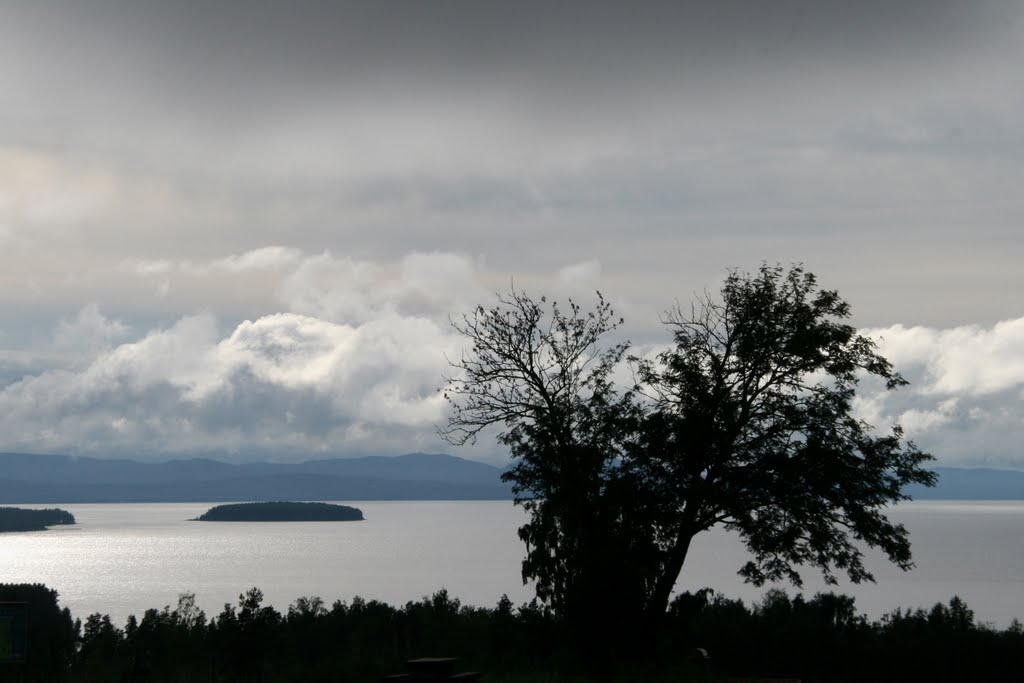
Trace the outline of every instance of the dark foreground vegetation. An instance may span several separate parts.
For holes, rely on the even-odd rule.
[[[362,511],[354,507],[318,502],[264,502],[229,504],[215,506],[197,518],[198,521],[361,521],[363,517]]]
[[[43,530],[52,525],[75,524],[75,519],[72,514],[64,510],[55,508],[38,510],[12,507],[0,507],[0,532],[15,531],[34,531]]]
[[[1014,681],[1024,667],[1024,630],[1017,621],[1004,631],[977,624],[969,607],[956,597],[929,610],[896,611],[875,622],[857,614],[852,597],[823,593],[808,599],[770,590],[758,604],[749,605],[706,591],[677,596],[653,640],[597,653],[575,643],[550,611],[530,604],[516,608],[505,598],[494,608],[466,607],[443,590],[430,597],[398,607],[358,598],[328,606],[316,597],[300,598],[283,613],[263,604],[263,594],[254,587],[209,619],[186,593],[175,606],[149,610],[120,627],[98,613],[82,622],[58,607],[56,592],[41,585],[0,585],[0,601],[28,601],[28,662],[0,665],[0,680],[35,682],[247,681],[368,682],[402,670],[406,658],[438,655],[462,657],[460,667],[485,672],[485,680],[502,682],[611,681],[713,681],[736,677],[794,677],[806,681]],[[701,647],[711,656],[706,663],[694,654]]]

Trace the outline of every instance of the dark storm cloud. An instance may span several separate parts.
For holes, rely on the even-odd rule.
[[[358,201],[370,195],[397,202],[413,180],[412,192],[442,205],[476,199],[477,192],[515,205],[523,168],[535,173],[546,164],[587,164],[594,156],[641,155],[654,161],[682,145],[788,144],[863,107],[938,96],[987,78],[979,69],[961,73],[986,48],[1014,43],[1019,4],[999,1],[805,2],[514,2],[132,2],[128,0],[72,3],[46,1],[5,5],[0,11],[0,123],[8,140],[97,163],[174,176],[175,187],[200,197],[226,187],[266,196],[269,181],[276,196],[314,191],[322,198],[341,176],[359,176],[358,186],[344,189]],[[892,132],[860,121],[844,121],[838,144],[885,144]],[[955,145],[978,142],[972,115],[952,125],[944,115],[937,124]],[[449,190],[451,183],[467,183],[467,189]],[[445,177],[415,178],[418,171]]]
[[[445,70],[487,73],[493,66],[518,63],[528,67],[538,64],[594,70],[613,64],[657,64],[659,55],[673,62],[686,57],[702,56],[701,63],[728,61],[731,55],[800,56],[802,50],[824,59],[891,52],[906,53],[920,48],[947,51],[979,28],[1013,18],[1013,4],[920,0],[852,2],[784,0],[769,3],[729,0],[624,3],[612,2],[411,2],[386,0],[372,3],[330,2],[101,2],[84,5],[32,3],[32,13],[47,27],[53,23],[61,40],[79,34],[96,55],[129,47],[144,54],[175,53],[184,65],[203,64],[258,70],[278,65],[300,72],[336,74],[364,69]],[[216,76],[217,72],[194,72],[196,78]]]
[[[373,98],[381,106],[407,106],[411,100],[507,94],[510,108],[537,106],[573,109],[587,103],[618,109],[628,98],[688,87],[760,89],[759,78],[781,76],[772,69],[796,65],[812,73],[822,66],[843,69],[869,64],[892,71],[933,60],[955,59],[983,33],[997,34],[1016,17],[1013,5],[907,0],[900,2],[717,2],[612,3],[484,2],[172,2],[23,3],[2,10],[4,71],[24,86],[29,98],[17,108],[28,113],[33,97],[65,105],[46,118],[97,119],[110,115],[131,126],[162,111],[183,126],[243,127],[296,108],[348,99]],[[785,91],[784,78],[765,90]]]

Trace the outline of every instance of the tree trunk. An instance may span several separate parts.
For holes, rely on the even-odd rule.
[[[671,594],[685,561],[694,533],[687,530],[681,532],[671,550],[671,554],[656,583],[654,591],[648,604],[648,616],[655,621],[660,620],[666,611]]]

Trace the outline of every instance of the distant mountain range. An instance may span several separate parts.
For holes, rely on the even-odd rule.
[[[393,457],[378,456],[316,460],[290,464],[260,462],[233,464],[210,459],[187,459],[153,463],[130,460],[52,455],[0,453],[0,503],[210,502],[284,500],[476,500],[511,498],[510,486],[500,481],[501,468],[444,454],[411,454]]]
[[[931,500],[1024,500],[1024,471],[1001,469],[979,468],[959,468],[933,467],[939,479],[934,489],[916,485],[908,487],[907,491],[914,499]]]
[[[289,464],[262,462],[234,464],[211,459],[189,459],[154,462],[55,455],[0,453],[0,504],[106,503],[111,502],[216,502],[282,500],[341,501],[378,500],[480,500],[512,498],[509,485],[500,481],[501,468],[449,455],[420,453],[391,457],[377,456],[315,460]],[[1014,470],[938,468],[939,485],[932,489],[912,485],[907,491],[916,499],[979,500],[1024,500],[1024,472]]]

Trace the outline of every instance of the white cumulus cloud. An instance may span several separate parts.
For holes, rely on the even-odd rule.
[[[865,385],[857,404],[858,411],[867,421],[877,425],[899,423],[919,446],[933,453],[941,464],[1021,467],[1021,445],[1024,441],[1024,317],[1002,321],[990,326],[961,326],[945,329],[897,326],[862,331],[878,341],[879,350],[911,384],[895,392],[885,392],[875,385]]]
[[[63,319],[58,322],[54,336],[54,346],[59,349],[68,350],[78,350],[90,353],[109,347],[113,343],[124,339],[130,332],[130,327],[122,321],[108,318],[101,312],[97,303],[93,302],[83,307],[74,319]]]
[[[325,253],[304,258],[277,288],[277,300],[291,311],[338,322],[357,324],[388,314],[417,315],[443,319],[480,301],[484,295],[475,264],[468,258],[457,254],[440,252],[406,254],[398,264],[380,263]]]
[[[446,328],[422,317],[387,315],[355,327],[292,313],[280,313],[241,323],[224,336],[212,315],[188,316],[166,329],[155,330],[139,340],[106,350],[82,369],[54,369],[11,383],[0,391],[0,424],[7,447],[70,452],[188,453],[205,449],[261,452],[294,457],[319,452],[399,452],[437,446],[433,426],[444,418],[445,402],[437,391],[447,356],[455,352],[457,342]]]
[[[303,253],[297,249],[280,246],[268,246],[233,255],[211,262],[207,267],[211,269],[219,269],[234,273],[256,270],[260,271],[281,269],[291,266],[300,260]]]
[[[899,325],[869,331],[870,335],[878,339],[881,352],[898,366],[920,372],[923,385],[919,390],[940,394],[959,394],[984,395],[1014,387],[1024,386],[1024,317],[999,322],[990,327],[962,326],[946,329],[938,329],[927,327],[906,327]]]

